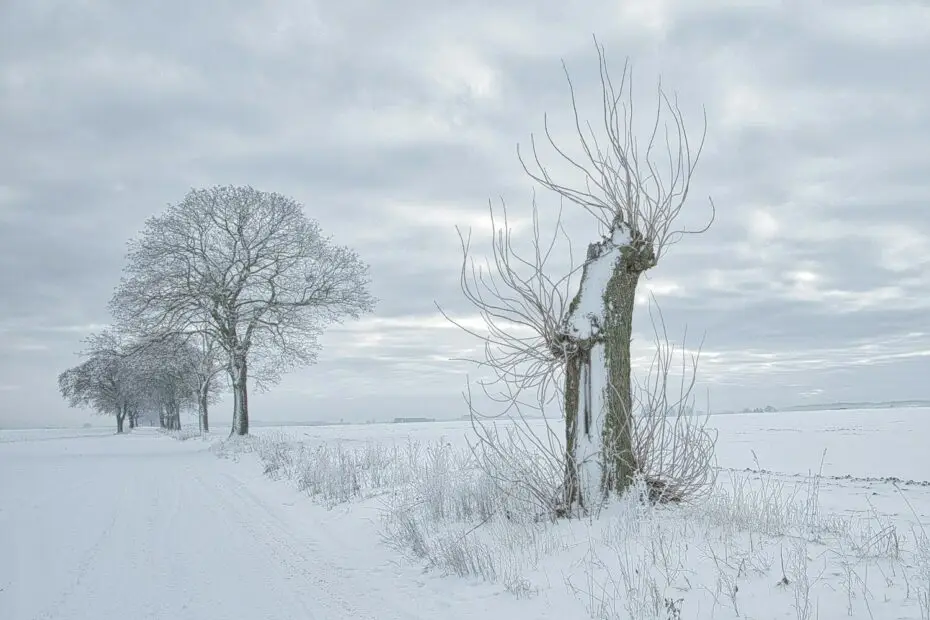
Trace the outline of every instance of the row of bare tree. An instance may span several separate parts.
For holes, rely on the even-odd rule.
[[[143,410],[160,410],[163,426],[178,427],[182,408],[196,408],[202,428],[209,429],[207,410],[225,375],[233,395],[233,434],[246,435],[249,431],[248,385],[266,389],[290,369],[315,362],[320,349],[319,338],[328,325],[372,311],[376,301],[369,291],[368,267],[351,249],[334,244],[296,201],[276,193],[261,192],[251,187],[220,186],[191,190],[181,202],[169,206],[164,213],[148,219],[142,232],[130,241],[124,275],[110,300],[113,328],[86,339],[85,361],[59,375],[59,389],[71,406],[92,408],[100,413],[115,415],[120,433],[127,417],[132,427]]]
[[[200,430],[209,432],[209,404],[216,399],[222,386],[219,379],[223,370],[217,349],[209,339],[163,338],[150,342],[128,340],[116,331],[107,330],[91,335],[85,341],[85,361],[59,374],[59,390],[72,407],[90,408],[100,413],[114,415],[118,432],[123,433],[126,421],[131,429],[141,424],[157,422],[162,429],[180,430],[182,410],[196,410]]]

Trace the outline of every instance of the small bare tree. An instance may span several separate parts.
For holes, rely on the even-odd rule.
[[[480,363],[494,378],[487,384],[505,387],[496,394],[511,408],[521,407],[521,396],[529,389],[536,390],[541,409],[556,395],[560,401],[566,422],[564,500],[569,507],[597,503],[609,493],[627,489],[640,469],[636,460],[633,415],[635,401],[630,351],[634,305],[640,275],[655,266],[668,249],[686,234],[706,231],[714,218],[712,201],[710,222],[698,231],[675,226],[689,193],[691,179],[702,150],[707,126],[695,144],[689,139],[678,102],[659,86],[657,108],[644,144],[635,135],[630,65],[625,64],[619,83],[611,79],[603,47],[595,40],[599,60],[602,112],[600,128],[581,120],[571,76],[564,64],[581,156],[574,157],[557,144],[545,119],[545,139],[566,166],[584,179],[574,187],[557,182],[543,163],[534,137],[529,159],[518,150],[518,156],[527,174],[538,184],[588,213],[597,225],[602,239],[589,245],[577,280],[574,265],[554,278],[546,270],[555,242],[564,231],[559,223],[550,243],[541,242],[535,199],[533,203],[533,251],[525,257],[514,249],[505,209],[502,229],[494,222],[493,261],[485,272],[469,260],[469,238],[462,236],[465,259],[462,272],[462,290],[484,319],[486,333],[466,329],[485,340],[485,359]],[[571,284],[578,281],[578,287],[573,294]]]
[[[208,334],[200,333],[190,345],[190,353],[192,358],[194,371],[191,377],[192,382],[191,386],[195,391],[197,395],[198,416],[199,428],[202,433],[209,433],[209,406],[215,399],[220,389],[219,376],[224,370],[220,348]]]
[[[174,415],[171,403],[177,402],[181,407],[196,403],[199,428],[201,432],[209,432],[209,405],[216,400],[221,389],[220,375],[228,370],[223,351],[204,330],[192,333],[151,335],[138,338],[129,351],[140,377],[141,388],[149,397],[149,402],[161,411],[160,420],[179,421],[179,409]],[[163,399],[172,392],[177,393],[177,398]],[[167,428],[173,428],[172,424],[163,425]]]
[[[130,419],[132,427],[141,404],[134,367],[127,360],[124,344],[114,331],[106,330],[85,338],[86,348],[80,353],[88,359],[61,373],[58,378],[59,390],[71,407],[86,407],[105,415],[114,415],[117,425],[117,433],[123,433],[126,419]]]
[[[186,338],[180,336],[170,337],[148,338],[136,342],[129,348],[127,360],[132,366],[136,389],[141,400],[149,410],[158,410],[160,427],[167,429],[181,430],[181,412],[196,407],[198,400],[200,383],[198,375],[198,352]]]
[[[272,380],[291,367],[313,363],[319,351],[318,338],[326,324],[371,311],[376,301],[368,291],[368,268],[353,251],[324,237],[318,224],[305,216],[302,205],[280,194],[263,192],[247,187],[224,186],[190,191],[181,202],[168,207],[164,214],[149,219],[142,234],[129,242],[128,265],[109,307],[120,325],[134,334],[204,334],[224,351],[234,397],[233,433],[244,435],[249,432],[248,389],[250,363],[258,356],[275,361],[265,366],[267,380]]]

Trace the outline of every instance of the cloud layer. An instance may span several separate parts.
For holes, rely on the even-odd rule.
[[[74,420],[56,393],[55,375],[70,364],[85,332],[107,322],[106,303],[120,273],[125,240],[192,186],[232,182],[290,194],[340,242],[355,247],[371,265],[375,293],[383,300],[375,316],[330,330],[320,364],[288,377],[276,392],[255,398],[256,419],[390,417],[407,413],[461,416],[466,367],[449,361],[476,346],[437,317],[434,301],[460,316],[471,314],[458,289],[459,247],[454,226],[471,227],[479,242],[488,236],[487,199],[504,197],[518,224],[528,216],[532,189],[517,160],[515,145],[540,132],[546,112],[560,142],[572,143],[568,93],[560,63],[564,58],[585,112],[595,111],[599,96],[593,32],[606,47],[613,69],[632,58],[637,98],[648,105],[658,77],[676,92],[693,133],[700,132],[702,106],[707,110],[707,142],[684,223],[699,224],[708,213],[704,196],[713,195],[718,215],[709,233],[685,238],[642,283],[661,303],[670,332],[705,335],[702,375],[718,408],[833,400],[924,398],[930,351],[930,159],[930,92],[921,58],[930,57],[930,9],[923,3],[756,1],[638,0],[587,3],[583,13],[563,2],[391,2],[162,2],[148,6],[113,1],[10,0],[0,7],[0,294],[0,424]],[[569,209],[564,213],[577,255],[597,233],[588,215]],[[650,328],[645,307],[637,319],[637,352],[647,358]],[[537,194],[545,219],[558,210],[557,200]]]

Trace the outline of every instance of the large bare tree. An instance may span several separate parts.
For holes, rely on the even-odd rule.
[[[611,77],[604,48],[595,40],[599,63],[601,116],[597,124],[582,120],[570,74],[564,64],[578,146],[573,151],[558,143],[545,120],[545,141],[568,174],[574,174],[578,182],[562,184],[542,161],[540,144],[533,137],[529,157],[518,149],[518,156],[527,174],[540,186],[589,215],[601,239],[589,244],[579,273],[572,265],[565,272],[551,274],[548,266],[556,241],[564,231],[559,223],[548,243],[541,238],[535,198],[533,204],[533,249],[528,255],[515,251],[505,209],[502,228],[493,217],[493,259],[484,270],[469,259],[469,240],[463,235],[462,289],[484,319],[485,331],[466,329],[485,339],[485,359],[478,362],[492,373],[491,384],[504,386],[498,393],[509,408],[521,408],[525,390],[535,389],[542,404],[554,386],[566,423],[564,499],[569,507],[597,503],[609,493],[626,490],[641,467],[634,456],[634,388],[631,365],[632,322],[637,288],[641,275],[656,265],[668,249],[685,234],[706,231],[714,217],[712,201],[708,225],[690,231],[677,224],[705,141],[706,119],[699,140],[690,140],[677,99],[658,87],[656,105],[642,140],[634,123],[630,63],[625,64],[618,82]]]
[[[224,351],[234,397],[233,434],[249,434],[248,384],[250,364],[263,361],[264,378],[273,379],[289,368],[314,362],[319,351],[318,338],[326,325],[370,311],[376,302],[368,290],[368,268],[351,248],[336,245],[323,234],[317,222],[306,217],[302,205],[291,198],[246,187],[220,186],[191,190],[181,202],[168,207],[163,214],[149,219],[142,234],[130,241],[126,270],[111,302],[111,310],[121,327],[135,333],[205,335]]]

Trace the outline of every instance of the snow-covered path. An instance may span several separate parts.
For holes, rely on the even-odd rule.
[[[544,613],[544,600],[533,606],[496,593],[487,586],[429,576],[399,562],[379,544],[375,526],[353,516],[354,528],[338,512],[307,505],[297,493],[270,483],[256,468],[218,460],[202,441],[179,442],[151,434],[138,433],[127,437],[86,437],[0,443],[0,617],[4,620],[56,619],[79,620],[169,618],[173,620],[339,619],[500,618]]]

